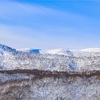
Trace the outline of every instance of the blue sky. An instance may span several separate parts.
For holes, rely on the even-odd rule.
[[[0,43],[3,44],[16,48],[23,48],[27,47],[31,48],[48,49],[61,48],[72,49],[91,48],[96,47],[100,47],[100,1],[98,0],[0,0]]]

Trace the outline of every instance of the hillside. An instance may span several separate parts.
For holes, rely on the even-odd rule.
[[[50,50],[30,49],[19,49],[17,50],[7,46],[3,45],[0,44],[0,100],[99,100],[100,96],[100,52],[99,48],[78,50],[70,50],[60,49]]]

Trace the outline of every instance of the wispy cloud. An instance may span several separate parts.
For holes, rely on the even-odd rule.
[[[23,5],[23,3],[11,2],[1,2],[0,5],[0,16],[4,15],[3,18],[4,16],[9,17],[15,16],[14,17],[16,16],[17,18],[18,16],[23,17],[31,15],[36,15],[47,14],[51,14],[52,12],[52,10],[48,8],[41,6],[37,5],[33,5],[24,3]],[[5,15],[9,15],[7,16]]]
[[[41,18],[42,17],[57,18],[57,17],[66,18],[66,17],[72,19],[70,18],[74,19],[77,18],[81,19],[84,17],[76,14],[74,14],[70,13],[61,11],[46,7],[38,5],[32,4],[33,5],[24,3],[10,2],[1,2],[0,5],[0,17],[4,19],[10,19],[8,20],[12,19],[17,18],[17,19],[30,18],[32,19],[32,17],[34,18],[38,16],[39,17]],[[30,19],[26,19],[28,20]]]
[[[83,37],[87,42],[88,40],[88,38],[86,36],[87,33],[89,37],[91,34],[91,32],[98,32],[98,27],[99,21],[92,20],[91,18],[84,15],[83,17],[83,15],[61,10],[48,7],[40,5],[24,3],[13,2],[9,1],[10,2],[0,2],[0,43],[6,44],[10,45],[14,47],[26,47],[31,46],[39,48],[45,48],[45,47],[49,48],[49,45],[52,49],[54,47],[64,47],[65,45],[65,43],[68,47],[73,47],[76,41],[76,44],[78,44],[78,40],[73,41],[75,38],[79,37],[80,42],[84,42]],[[94,28],[95,26],[95,30]],[[91,40],[93,40],[92,38]],[[72,46],[71,45],[72,43]]]
[[[50,29],[54,30],[58,29],[63,30],[61,29],[68,27],[68,28],[72,27],[71,28],[76,25],[77,27],[77,25],[81,25],[82,21],[85,25],[85,21],[86,19],[82,16],[75,14],[71,13],[58,10],[55,9],[42,6],[33,4],[20,3],[14,2],[3,2],[1,3],[0,4],[0,22],[1,24],[10,25],[21,26],[30,27],[33,29],[37,30],[39,29],[43,30]]]

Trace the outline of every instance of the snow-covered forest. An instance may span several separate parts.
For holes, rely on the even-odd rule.
[[[39,49],[21,49],[17,50],[10,47],[4,45],[0,45],[0,100],[99,100],[100,96],[100,77],[99,79],[100,73],[100,50],[99,48],[79,50],[68,50],[62,49],[48,50],[44,51]]]

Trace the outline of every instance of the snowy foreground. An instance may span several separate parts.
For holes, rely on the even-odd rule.
[[[59,49],[51,50],[31,49],[26,48],[24,49],[20,49],[16,50],[4,45],[0,45],[0,100],[99,100],[100,96],[100,48],[94,48],[79,50],[71,50]]]

